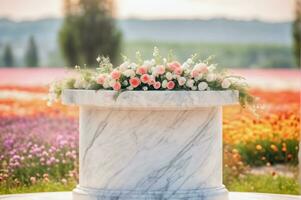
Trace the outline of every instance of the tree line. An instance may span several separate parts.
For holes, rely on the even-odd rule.
[[[64,8],[65,16],[63,24],[58,36],[59,43],[61,52],[67,64],[71,67],[77,65],[85,65],[93,67],[96,66],[96,58],[100,55],[109,57],[113,63],[116,63],[120,54],[122,37],[121,32],[117,29],[114,17],[115,9],[114,0],[64,0]],[[39,62],[38,49],[33,35],[29,40],[27,49],[24,57],[25,65],[29,67],[39,66]],[[6,44],[3,54],[2,65],[8,67],[16,66],[16,61],[11,44]]]
[[[29,39],[27,48],[25,52],[24,58],[24,62],[26,66],[31,67],[35,67],[39,66],[39,62],[38,49],[33,35]],[[16,62],[12,48],[10,44],[6,44],[3,54],[3,61],[2,65],[6,67],[12,67],[16,66]]]

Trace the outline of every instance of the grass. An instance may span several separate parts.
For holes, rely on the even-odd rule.
[[[291,194],[296,195],[300,194],[300,185],[296,179],[281,176],[263,175],[247,175],[244,177],[239,179],[235,179],[229,183],[225,183],[226,187],[231,191],[244,192],[255,192],[268,193]],[[69,182],[65,184],[58,182],[51,181],[47,183],[40,182],[30,186],[20,186],[12,188],[7,188],[3,185],[0,185],[0,194],[10,194],[25,193],[46,192],[69,191],[75,188],[76,184],[75,182]]]
[[[44,182],[39,182],[33,185],[28,186],[22,185],[24,186],[19,186],[11,188],[8,188],[4,185],[0,185],[0,194],[12,194],[27,193],[46,192],[53,192],[66,191],[70,191],[74,189],[76,185],[76,182],[69,182],[65,184],[64,184],[60,182],[51,181],[46,183]]]
[[[238,179],[235,180],[225,185],[230,191],[243,192],[252,192],[265,193],[269,193],[288,194],[297,195],[301,194],[300,191],[300,185],[296,179],[282,176],[262,175],[246,175],[245,177]]]

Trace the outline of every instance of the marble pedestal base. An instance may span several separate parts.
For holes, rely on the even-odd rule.
[[[222,105],[237,103],[238,93],[234,91],[197,92],[177,91],[124,92],[115,100],[113,91],[101,91],[65,90],[63,94],[63,102],[67,104],[75,104],[80,105],[80,170],[79,185],[73,192],[73,200],[215,200],[228,200],[228,193],[222,183]]]
[[[150,191],[146,192],[140,191],[113,190],[105,190],[82,188],[79,186],[73,190],[73,200],[228,200],[228,190],[224,187],[208,189],[190,190],[168,191]]]

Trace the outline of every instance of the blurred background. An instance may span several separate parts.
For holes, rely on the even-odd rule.
[[[12,67],[30,66],[51,67],[59,67],[85,63],[90,65],[95,64],[95,57],[100,54],[110,55],[114,61],[118,58],[121,52],[132,57],[137,49],[143,50],[149,56],[155,44],[163,50],[174,49],[180,60],[184,59],[192,53],[199,53],[203,56],[216,55],[216,61],[222,66],[234,68],[296,68],[300,65],[299,61],[300,55],[300,28],[298,24],[300,17],[300,6],[296,0],[256,0],[251,2],[235,0],[178,0],[154,1],[138,0],[107,0],[99,1],[53,0],[46,3],[38,0],[28,0],[24,1],[12,0],[0,0],[0,44],[1,66]],[[75,50],[76,45],[80,50]],[[86,58],[87,54],[92,58]]]
[[[53,0],[49,1],[33,0],[0,0],[0,194],[32,192],[72,190],[78,180],[78,109],[74,107],[66,107],[58,103],[51,107],[46,106],[47,85],[52,81],[65,77],[70,69],[76,65],[95,67],[97,55],[109,56],[114,64],[119,63],[122,54],[134,59],[136,50],[140,50],[145,59],[151,56],[154,45],[160,48],[163,54],[172,48],[179,61],[183,61],[193,53],[199,53],[203,59],[210,55],[215,55],[215,62],[219,63],[219,67],[226,68],[236,74],[245,76],[250,84],[250,90],[258,99],[261,108],[257,116],[237,106],[225,107],[223,117],[224,157],[224,183],[230,191],[278,193],[300,195],[298,160],[300,133],[300,90],[301,86],[300,55],[301,33],[301,0],[295,0],[163,0]]]

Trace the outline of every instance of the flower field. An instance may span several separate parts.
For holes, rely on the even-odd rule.
[[[16,192],[16,188],[42,186],[53,183],[64,189],[72,189],[76,183],[78,176],[78,109],[74,107],[67,107],[57,103],[50,107],[46,105],[47,88],[36,86],[14,86],[0,85],[0,194]],[[250,177],[250,169],[256,167],[280,165],[295,167],[298,163],[298,152],[300,137],[300,92],[295,90],[280,90],[252,89],[251,93],[260,98],[261,106],[257,116],[242,109],[238,105],[224,108],[223,119],[224,154],[224,183],[231,190],[243,191],[242,186],[239,181],[246,183],[248,191],[289,193],[294,194],[299,194],[296,172],[294,171],[295,178],[289,179],[278,176],[277,171],[266,175],[264,181],[274,181],[277,188],[266,190],[257,189],[259,178]],[[28,189],[19,191],[36,191]],[[248,181],[252,181],[252,187]]]

